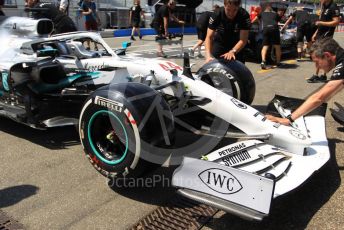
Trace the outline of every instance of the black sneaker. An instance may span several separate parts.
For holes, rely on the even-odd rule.
[[[319,78],[319,82],[327,82],[327,76],[325,75],[321,75]]]
[[[265,62],[261,62],[261,69],[266,69],[266,63]]]
[[[321,82],[320,79],[321,78],[317,75],[312,75],[312,77],[308,78],[307,81],[309,83],[317,83]]]
[[[130,40],[136,41],[137,40],[133,37],[135,36],[131,36]]]

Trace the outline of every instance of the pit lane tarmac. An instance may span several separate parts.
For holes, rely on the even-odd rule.
[[[73,127],[43,131],[33,130],[27,127],[17,124],[7,119],[0,118],[0,158],[1,162],[0,177],[0,208],[10,216],[22,223],[25,229],[125,229],[132,228],[135,223],[161,207],[166,207],[169,202],[175,195],[175,191],[169,187],[160,187],[156,188],[138,187],[134,189],[110,189],[105,178],[97,173],[88,162],[79,143],[78,135]],[[214,229],[218,230],[237,229],[342,229],[344,222],[342,216],[344,204],[344,187],[341,182],[344,175],[344,128],[337,124],[327,112],[326,120],[327,130],[331,153],[331,160],[301,187],[289,194],[273,202],[273,206],[269,217],[258,223],[245,221],[239,218],[220,211],[201,229],[206,230]],[[304,98],[323,84],[306,84],[305,79],[314,73],[314,64],[305,61],[286,66],[289,68],[274,68],[267,72],[260,73],[260,67],[258,63],[247,62],[247,66],[253,74],[256,82],[256,95],[253,105],[262,111],[267,103],[276,94],[293,97]],[[146,37],[141,41],[134,41],[127,54],[139,57],[155,57],[156,45],[153,38]],[[113,48],[120,47],[122,41],[128,41],[129,38],[110,38],[106,40]],[[165,46],[164,50],[171,56],[180,53],[180,46]],[[196,41],[196,36],[185,36],[184,47],[189,49]],[[169,178],[173,169],[160,168],[152,173],[158,175],[164,175]],[[334,100],[343,105],[344,94],[341,93],[327,103],[329,108],[333,107]],[[204,60],[194,58],[190,61],[195,63],[191,70],[196,71],[202,64]],[[336,34],[335,37],[343,47],[344,38],[343,34]],[[177,57],[173,60],[181,65],[181,59]]]

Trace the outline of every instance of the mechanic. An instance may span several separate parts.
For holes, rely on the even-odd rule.
[[[280,34],[278,23],[279,22],[281,18],[272,8],[271,3],[267,2],[264,7],[264,11],[255,18],[252,22],[253,23],[259,19],[261,22],[263,30],[263,47],[261,51],[261,58],[262,60],[261,65],[261,69],[266,69],[266,60],[267,52],[269,48],[269,46],[273,46],[273,47],[276,51],[276,63],[278,67],[280,64],[281,57]]]
[[[333,72],[330,81],[326,84],[323,87],[308,98],[306,100],[301,106],[294,111],[286,118],[275,117],[270,115],[266,115],[266,118],[274,122],[280,123],[285,125],[289,125],[293,122],[298,118],[307,114],[322,104],[327,101],[338,92],[343,89],[344,85],[344,51],[334,39],[324,37],[326,38],[318,39],[312,46],[310,52],[312,59],[315,63],[316,67],[324,70],[326,73],[333,69]]]
[[[250,17],[248,12],[240,6],[241,4],[241,0],[224,0],[224,6],[219,8],[210,18],[205,42],[206,58],[206,63],[209,62],[215,58],[217,59],[234,60],[238,60],[245,64],[245,61],[243,49],[247,43],[248,40],[249,30],[251,26]]]
[[[141,17],[142,15],[143,19],[145,18],[144,13],[140,5],[140,0],[136,0],[134,6],[131,7],[130,12],[129,19],[131,26],[132,24],[131,40],[137,40],[133,37],[136,31],[138,35],[140,40],[142,39],[142,35],[140,33],[140,27]]]
[[[307,11],[302,7],[297,7],[296,11],[294,11],[286,22],[281,29],[282,33],[285,30],[292,21],[295,21],[297,26],[296,38],[297,40],[297,52],[298,54],[297,61],[301,61],[303,54],[304,41],[304,37],[306,37],[307,44],[308,43],[310,43],[312,39],[312,34],[310,33],[311,29],[311,24],[309,15]]]
[[[201,47],[203,44],[206,38],[209,21],[210,18],[212,14],[220,8],[219,5],[215,4],[213,7],[213,11],[206,11],[201,14],[198,19],[196,25],[196,27],[198,39],[197,43],[191,48],[190,47],[189,52],[190,56],[194,56],[194,52],[198,47],[198,57],[202,57],[201,51]]]
[[[316,32],[314,34],[312,38],[313,41],[327,37],[333,38],[331,37],[333,37],[336,26],[339,24],[340,20],[340,12],[338,7],[336,3],[333,2],[333,0],[321,0],[322,7],[320,15],[320,19],[317,21],[315,23],[318,28]],[[309,83],[327,82],[326,72],[324,75],[318,76],[319,74],[320,69],[316,67],[316,72],[313,76],[306,80]]]
[[[46,3],[44,2],[40,3],[39,0],[28,0],[27,5],[28,9],[25,9],[30,12],[33,18],[37,19],[46,18],[51,19],[54,25],[54,30],[51,34],[55,34],[78,31],[72,19],[62,12],[52,3]]]
[[[174,0],[169,0],[167,4],[160,7],[156,13],[153,20],[151,24],[151,27],[155,29],[156,33],[157,33],[158,39],[166,39],[168,36],[168,30],[169,18],[173,18],[172,19],[180,24],[184,25],[184,21],[180,20],[173,15],[172,11],[175,9],[176,5],[176,1]],[[168,56],[164,54],[163,50],[163,46],[161,42],[158,42],[157,56],[166,58]]]

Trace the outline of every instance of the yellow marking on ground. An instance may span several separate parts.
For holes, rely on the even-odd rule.
[[[257,71],[257,73],[265,73],[269,72],[274,68],[270,68],[268,69],[264,69],[266,70],[262,69]]]
[[[295,64],[296,62],[296,60],[286,60],[288,61],[284,61],[284,63],[291,64]]]

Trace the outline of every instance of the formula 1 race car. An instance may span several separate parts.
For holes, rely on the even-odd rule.
[[[44,128],[74,124],[78,122],[80,139],[86,155],[94,167],[103,175],[112,179],[138,176],[152,165],[182,165],[174,173],[173,184],[181,194],[186,196],[250,219],[261,219],[269,213],[272,199],[288,192],[299,186],[328,161],[330,155],[325,133],[324,112],[300,118],[290,127],[277,124],[266,120],[263,114],[250,106],[255,94],[255,84],[252,74],[242,63],[235,61],[229,62],[215,61],[204,65],[195,75],[190,72],[189,58],[185,55],[183,68],[169,60],[131,58],[130,56],[118,56],[97,34],[86,32],[63,34],[47,38],[41,37],[50,33],[52,29],[51,21],[45,19],[37,20],[19,18],[5,18],[1,21],[0,30],[10,32],[1,38],[0,61],[1,79],[0,114],[35,128]],[[288,116],[296,101],[280,97],[274,100],[273,106],[281,116]],[[226,136],[249,138],[251,140],[234,143],[214,151],[221,139]],[[97,43],[98,51],[87,51],[82,44],[88,40]],[[227,130],[234,125],[238,131],[235,135],[230,135]],[[189,132],[195,134],[197,138],[186,136]]]
[[[174,76],[180,76],[182,72],[190,69],[184,69],[172,61],[157,59],[139,59],[127,56],[120,56],[116,54],[124,51],[117,52],[111,49],[97,33],[81,32],[70,33],[46,37],[53,29],[53,23],[47,19],[35,20],[27,18],[13,17],[0,17],[1,45],[0,54],[0,88],[1,92],[0,103],[1,108],[0,115],[8,117],[18,122],[40,129],[59,126],[77,124],[83,104],[89,95],[101,87],[120,83],[131,84],[138,83],[153,86],[166,84],[171,76],[170,69],[174,72]],[[252,75],[245,77],[239,77],[248,70],[236,74],[226,69],[220,69],[221,63],[215,63],[200,69],[202,79],[210,84],[217,84],[216,87],[221,88],[224,83],[219,78],[216,83],[211,83],[215,81],[209,77],[213,73],[224,77],[230,82],[226,89],[233,95],[249,104],[253,100],[255,87]],[[98,50],[88,50],[85,46],[88,41],[97,45]]]

